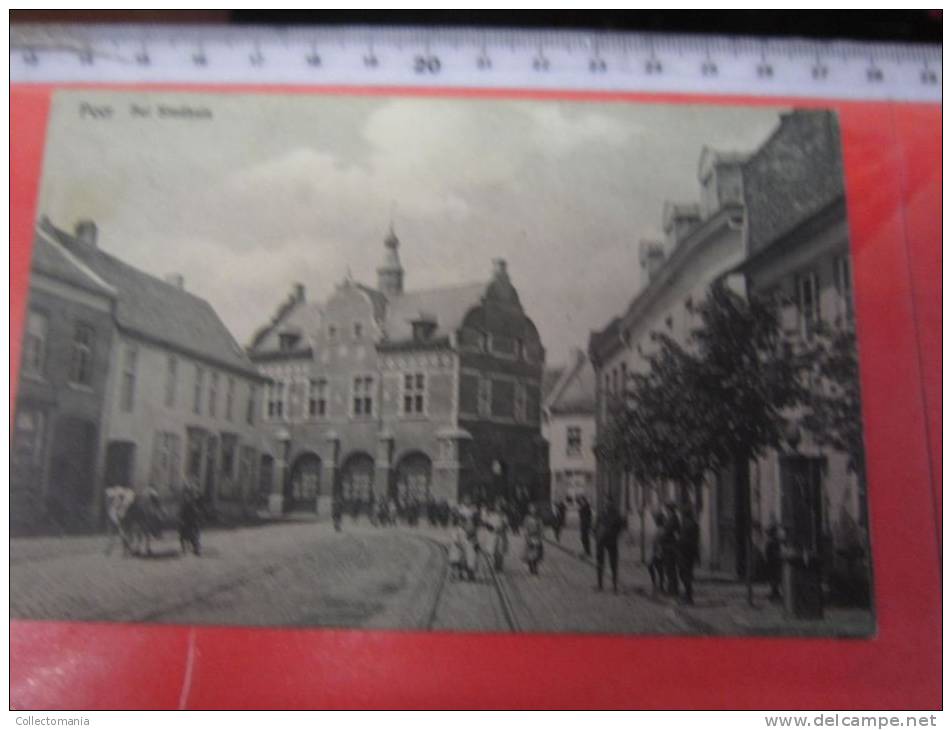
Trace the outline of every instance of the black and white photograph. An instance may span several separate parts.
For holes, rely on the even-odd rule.
[[[463,95],[127,92],[75,89],[53,93],[21,333],[11,440],[10,517],[11,615],[14,619],[375,630],[873,638],[876,632],[867,475],[844,170],[838,116],[829,109]]]

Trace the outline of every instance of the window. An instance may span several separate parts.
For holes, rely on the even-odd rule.
[[[220,492],[223,496],[235,496],[235,472],[237,456],[237,435],[231,434],[223,433],[221,437],[220,468],[221,481]]]
[[[580,426],[568,426],[566,434],[566,456],[570,458],[580,458],[582,454],[582,435]]]
[[[515,390],[514,414],[517,421],[522,422],[526,422],[526,386],[522,383],[517,383]]]
[[[413,341],[422,342],[429,340],[432,336],[436,329],[437,324],[434,320],[426,318],[411,322]]]
[[[173,355],[169,355],[167,361],[167,368],[165,388],[165,406],[170,408],[174,407],[175,403],[177,386],[177,358]]]
[[[363,328],[361,322],[353,322],[353,336],[355,340],[361,340],[363,333]]]
[[[491,396],[492,404],[492,416],[503,418],[514,418],[515,390],[515,384],[507,380],[494,380],[492,384],[492,392]]]
[[[254,424],[254,416],[256,405],[256,386],[253,384],[249,384],[249,388],[246,413],[246,420],[247,424],[252,425]]]
[[[14,452],[17,459],[21,464],[37,465],[42,462],[45,430],[45,420],[43,411],[24,409],[17,411],[15,426]]]
[[[308,410],[309,417],[314,418],[325,417],[327,408],[327,381],[324,379],[311,379],[310,384]]]
[[[514,338],[507,336],[494,333],[491,337],[491,348],[493,353],[507,358],[512,358],[516,357],[517,351],[517,342]]]
[[[239,452],[238,477],[237,481],[239,494],[250,494],[254,488],[254,474],[257,454],[254,448],[249,446],[242,446]]]
[[[327,336],[328,334],[328,339],[332,341],[336,339],[337,333],[337,329],[335,325],[331,324],[332,325],[328,325]]]
[[[473,415],[479,413],[479,401],[480,381],[479,377],[473,374],[463,372],[460,376],[460,392],[459,409],[461,413]]]
[[[75,328],[72,346],[72,352],[70,378],[70,382],[81,385],[90,385],[92,376],[93,354],[93,329],[86,324],[77,324]]]
[[[475,328],[465,327],[459,331],[459,344],[460,348],[472,351],[484,351],[485,337],[483,333]]]
[[[477,400],[478,415],[482,417],[488,417],[491,412],[492,386],[492,381],[487,378],[481,378],[479,381]]]
[[[201,366],[197,365],[195,367],[195,376],[193,396],[193,412],[199,416],[201,413],[202,396],[204,387],[204,370]]]
[[[209,387],[208,411],[208,415],[213,418],[216,417],[218,390],[219,372],[211,372]]]
[[[278,419],[283,418],[284,412],[284,392],[285,384],[280,381],[274,381],[268,385],[268,417],[271,419]]]
[[[48,318],[44,314],[31,310],[28,315],[23,346],[24,351],[23,358],[23,369],[25,373],[38,376],[42,375],[45,367],[46,345],[48,326]]]
[[[408,373],[404,375],[403,400],[403,413],[406,415],[420,415],[424,413],[425,391],[425,374],[421,373]]]
[[[627,368],[627,363],[623,362],[620,365],[620,372],[619,395],[624,397],[627,392],[627,381],[628,377]]]
[[[850,263],[848,255],[845,255],[837,257],[834,261],[834,269],[835,283],[839,299],[840,314],[841,318],[848,322],[853,320],[853,301]]]
[[[230,421],[232,420],[234,396],[235,394],[235,381],[233,377],[229,377],[227,382],[226,393],[225,418]]]
[[[208,433],[202,429],[196,428],[187,428],[187,450],[186,473],[188,479],[193,486],[198,486],[201,480],[203,469],[203,463],[205,459],[205,452]]]
[[[820,306],[819,289],[816,274],[811,271],[797,276],[797,301],[800,320],[800,327],[801,335],[806,339],[811,339],[815,332],[820,316]]]
[[[127,346],[124,351],[124,355],[120,399],[120,407],[122,411],[129,412],[133,411],[135,388],[138,350],[133,346]]]
[[[372,392],[374,380],[372,376],[356,376],[353,381],[353,416],[363,416],[368,417],[373,415],[373,399]]]
[[[279,333],[279,349],[282,351],[289,351],[293,350],[300,340],[300,335],[292,332]]]

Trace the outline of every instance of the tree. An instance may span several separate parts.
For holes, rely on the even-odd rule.
[[[821,326],[816,333],[815,345],[810,352],[810,359],[814,364],[813,372],[814,382],[807,400],[801,424],[819,446],[828,447],[847,454],[847,469],[857,475],[861,491],[865,495],[866,469],[862,423],[859,369],[855,330],[851,322],[835,327]]]
[[[751,578],[750,500],[749,461],[782,444],[788,428],[788,410],[804,401],[807,393],[801,382],[805,359],[796,355],[784,340],[775,303],[764,298],[739,296],[721,279],[714,282],[703,302],[688,307],[699,321],[684,344],[664,332],[651,334],[657,349],[648,359],[648,373],[633,376],[626,396],[613,412],[603,455],[633,470],[637,477],[652,482],[672,481],[684,488],[699,488],[707,473],[734,465],[737,481],[735,487],[740,521],[746,530],[744,544],[738,544],[739,569]]]
[[[854,520],[844,507],[833,526],[833,548],[841,563],[834,562],[830,585],[835,597],[861,605],[868,605],[870,580],[868,558],[868,543],[865,531],[867,516],[866,466],[862,426],[859,368],[855,329],[851,322],[838,322],[835,327],[824,325],[818,328],[810,352],[812,364],[810,394],[803,410],[801,425],[817,445],[844,453],[847,458],[847,469],[857,476],[859,504],[859,524]]]

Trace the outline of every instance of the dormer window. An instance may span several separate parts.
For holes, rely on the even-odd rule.
[[[296,347],[300,340],[300,334],[296,332],[283,332],[279,334],[279,349],[282,351],[291,351]]]
[[[433,335],[437,326],[436,318],[430,315],[421,313],[417,319],[411,321],[413,340],[417,342],[424,342],[430,339]]]
[[[353,336],[355,340],[360,340],[363,335],[363,326],[361,322],[353,322]]]
[[[413,340],[420,342],[425,341],[431,338],[434,332],[436,327],[435,323],[429,322],[412,322],[413,334]]]

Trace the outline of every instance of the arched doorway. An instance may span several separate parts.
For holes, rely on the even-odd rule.
[[[402,501],[414,501],[423,502],[427,500],[430,495],[432,480],[432,461],[424,452],[415,451],[407,454],[401,458],[397,465],[396,472],[396,488],[398,497]]]
[[[317,502],[320,491],[321,461],[319,457],[312,452],[307,452],[298,456],[294,462],[291,471],[291,478],[286,486],[285,503],[285,509],[289,511],[294,510],[317,511]]]
[[[340,473],[340,496],[347,503],[354,502],[365,503],[374,489],[374,471],[375,467],[373,458],[365,452],[358,452],[349,456],[343,463]]]

